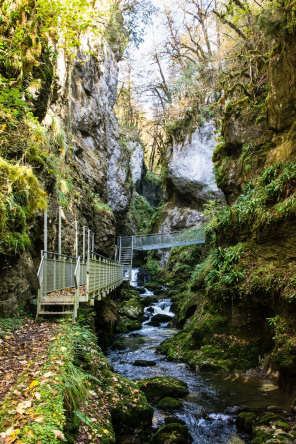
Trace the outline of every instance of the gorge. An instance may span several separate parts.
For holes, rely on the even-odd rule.
[[[296,66],[295,59],[295,6],[293,2],[245,1],[210,2],[191,0],[169,2],[114,0],[95,1],[79,0],[5,0],[1,2],[0,31],[0,347],[1,374],[0,442],[7,443],[88,443],[263,443],[295,443],[296,344],[295,305],[296,290],[295,117]],[[203,228],[206,235],[205,245],[192,245],[137,253],[132,260],[145,279],[131,287],[127,282],[95,301],[93,307],[81,304],[76,325],[61,315],[34,324],[38,286],[37,272],[44,243],[43,213],[48,214],[48,250],[57,253],[59,247],[58,210],[62,207],[62,254],[74,257],[83,255],[83,226],[94,233],[94,252],[108,258],[117,259],[116,238]],[[134,61],[137,52],[131,44],[141,44],[141,28],[149,29],[158,17],[158,24],[146,58]],[[165,322],[153,317],[158,314],[170,316]],[[75,246],[75,226],[79,227],[79,242]],[[143,45],[153,37],[149,30]]]

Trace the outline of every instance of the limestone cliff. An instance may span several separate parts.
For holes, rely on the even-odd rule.
[[[222,194],[218,189],[214,178],[212,156],[215,145],[214,136],[214,127],[212,122],[208,121],[201,128],[197,127],[192,135],[188,135],[184,142],[174,142],[169,148],[167,152],[167,172],[165,182],[165,192],[166,204],[163,209],[161,219],[159,222],[159,231],[171,231],[183,229],[201,225],[204,221],[203,212],[204,205],[208,200],[213,199],[221,198]]]
[[[57,48],[53,39],[51,51],[56,55],[51,62],[51,73],[45,78],[43,71],[35,69],[26,82],[25,95],[31,108],[48,135],[50,147],[45,163],[35,170],[48,196],[49,237],[48,248],[52,251],[57,251],[57,216],[59,203],[63,208],[63,233],[62,252],[66,254],[74,254],[74,219],[80,221],[80,235],[79,248],[82,253],[82,223],[95,233],[95,249],[107,256],[113,256],[116,230],[120,230],[123,215],[128,209],[132,191],[129,161],[130,153],[128,148],[118,142],[119,136],[118,123],[112,108],[116,100],[118,68],[116,56],[102,37],[95,40],[93,36],[85,34],[74,58],[69,56],[65,48]],[[43,215],[40,211],[37,217],[30,220],[27,228],[31,245],[23,252],[8,255],[2,255],[0,277],[2,283],[0,291],[0,314],[10,314],[26,300],[30,302],[36,293],[37,285],[36,273],[40,257],[40,251],[43,247]]]
[[[295,32],[286,33],[283,29],[274,40],[267,39],[265,43],[269,45],[269,56],[260,61],[253,88],[253,97],[245,95],[246,89],[234,95],[232,85],[228,85],[229,97],[224,109],[220,142],[215,148],[213,157],[217,183],[224,193],[227,204],[213,211],[211,219],[208,224],[208,244],[202,256],[198,250],[174,252],[169,262],[169,277],[177,282],[180,277],[188,276],[189,286],[181,285],[181,291],[175,295],[178,312],[178,319],[184,330],[175,339],[164,344],[163,350],[177,359],[185,359],[201,369],[210,370],[245,371],[250,368],[257,367],[277,377],[282,386],[294,392],[296,379],[295,366],[296,351],[295,346],[295,313],[296,239],[295,220],[296,216],[295,203],[296,160],[295,141],[295,103],[294,99],[295,81]],[[193,274],[190,267],[195,263]]]

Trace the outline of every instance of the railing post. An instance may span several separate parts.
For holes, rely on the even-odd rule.
[[[95,235],[93,231],[92,236],[92,252],[94,252],[94,251],[95,247],[94,249],[95,241]],[[92,253],[92,257],[94,260],[94,253]]]
[[[54,268],[53,266],[54,271],[53,276],[53,281],[54,291],[56,291],[56,257],[54,254],[53,258],[54,262]]]
[[[48,215],[47,211],[44,211],[44,246],[45,258],[47,257],[48,245],[48,234],[47,230],[48,222]]]
[[[78,251],[79,249],[78,245],[79,233],[79,223],[76,219],[75,221],[75,254],[74,254],[77,258],[79,255],[79,251]]]
[[[91,231],[92,230],[88,229],[88,240],[87,247],[88,245],[87,249],[88,247],[88,252],[90,252],[90,235]]]
[[[77,318],[77,313],[79,305],[79,300],[80,282],[80,257],[78,257],[74,274],[75,286],[76,290],[75,291],[75,296],[73,316],[73,322],[75,322]]]
[[[62,249],[62,208],[63,207],[59,206],[58,227],[58,251],[59,255],[61,255]]]
[[[89,254],[88,252],[87,259],[87,285],[86,283],[87,287],[87,293],[88,305],[90,302],[89,298],[90,299],[89,295],[90,291],[90,282],[89,280],[90,266]]]
[[[84,224],[83,229],[83,260],[84,262],[86,258],[85,253],[85,247],[86,243],[85,239],[86,235],[86,227]]]

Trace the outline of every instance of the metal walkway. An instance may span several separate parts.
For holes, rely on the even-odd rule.
[[[131,277],[133,251],[146,251],[156,249],[161,249],[197,244],[205,244],[205,232],[201,229],[195,229],[191,230],[181,231],[176,232],[134,236],[118,237],[119,261],[124,267],[123,279],[128,281]]]
[[[39,284],[36,319],[41,315],[54,315],[65,314],[72,315],[74,322],[77,316],[77,311],[80,303],[85,303],[92,305],[117,287],[125,280],[130,280],[131,276],[133,254],[134,250],[142,251],[147,250],[168,248],[185,245],[200,244],[205,243],[205,233],[200,229],[180,232],[166,233],[152,235],[119,237],[118,241],[119,255],[119,262],[108,259],[89,250],[86,260],[79,257],[68,256],[58,253],[42,251],[40,264],[37,276]]]
[[[123,265],[92,252],[88,252],[87,260],[83,260],[79,257],[73,257],[51,252],[42,251],[41,256],[41,261],[37,275],[39,286],[37,302],[37,310],[36,319],[41,315],[54,315],[65,314],[72,315],[74,321],[76,320],[79,303],[83,302],[92,305],[117,287],[123,282]]]

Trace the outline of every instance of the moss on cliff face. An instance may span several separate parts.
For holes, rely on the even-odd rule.
[[[267,29],[270,24],[270,17],[260,24],[263,38],[262,50],[266,57],[258,56],[257,73],[259,82],[255,85],[253,77],[240,83],[244,73],[244,59],[235,67],[243,70],[233,75],[233,70],[224,76],[225,95],[229,99],[223,111],[220,141],[215,150],[214,157],[217,183],[225,194],[227,205],[218,208],[207,228],[209,246],[203,257],[196,257],[191,271],[185,266],[191,262],[177,255],[169,272],[172,279],[178,276],[178,269],[183,269],[189,282],[173,295],[180,325],[184,326],[182,331],[175,337],[166,341],[161,347],[172,359],[184,359],[204,370],[244,370],[261,365],[265,369],[280,373],[280,381],[287,386],[284,381],[289,379],[291,386],[295,381],[295,346],[296,326],[294,320],[296,308],[295,215],[295,164],[296,160],[295,141],[295,114],[294,91],[290,91],[290,81],[296,74],[295,65],[289,63],[295,59],[295,35],[294,23],[289,14],[289,5],[279,4],[276,15],[286,26],[276,37],[276,44],[272,47]],[[260,361],[266,353],[270,353],[269,360]],[[285,32],[289,25],[289,37]],[[265,10],[259,20],[264,19]]]

